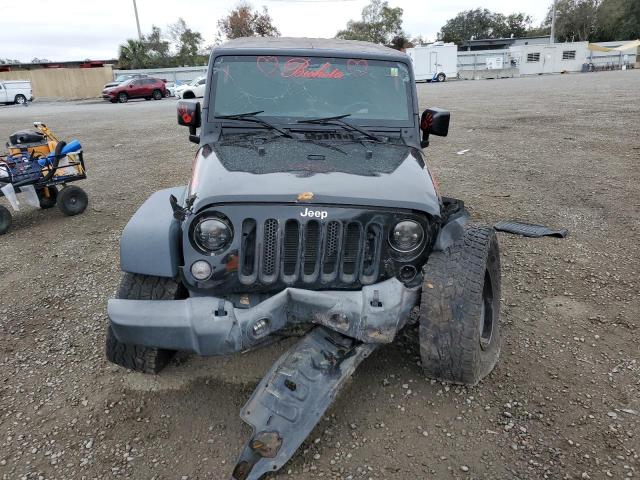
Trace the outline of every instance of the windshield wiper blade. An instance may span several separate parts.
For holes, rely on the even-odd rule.
[[[272,130],[274,130],[280,133],[284,136],[288,138],[293,138],[291,134],[287,131],[261,118],[257,117],[257,115],[264,112],[264,110],[259,111],[249,112],[244,113],[225,115],[218,115],[213,118],[220,119],[243,120],[250,122],[260,124]]]
[[[379,142],[384,142],[381,138],[363,129],[345,121],[343,119],[347,117],[351,116],[351,114],[342,114],[342,115],[320,118],[304,120],[299,120],[298,123],[314,124],[335,125],[339,125],[351,130],[358,132],[370,139]]]

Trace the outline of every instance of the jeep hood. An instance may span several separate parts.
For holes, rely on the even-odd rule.
[[[299,203],[298,196],[302,193],[312,193],[312,198],[301,202],[307,204],[351,205],[411,209],[425,212],[434,216],[440,216],[439,200],[430,177],[419,152],[409,146],[351,142],[324,142],[291,140],[280,137],[275,141],[226,143],[221,142],[204,146],[198,151],[188,194],[197,196],[192,208],[197,211],[210,205],[224,203]]]

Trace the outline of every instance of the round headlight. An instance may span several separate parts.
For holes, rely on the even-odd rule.
[[[424,230],[420,224],[411,220],[405,220],[396,224],[391,233],[389,241],[392,247],[396,250],[403,253],[411,252],[420,246],[424,237]]]
[[[194,230],[194,240],[197,246],[201,249],[208,252],[217,252],[227,247],[231,242],[233,235],[231,228],[223,219],[207,217],[200,220],[197,224]]]

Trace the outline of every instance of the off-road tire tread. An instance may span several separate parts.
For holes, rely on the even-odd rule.
[[[157,374],[169,363],[176,351],[122,343],[116,339],[110,325],[107,332],[106,351],[107,359],[113,363],[132,370],[144,373]],[[124,273],[116,298],[125,299],[148,300],[173,300],[179,298],[182,294],[181,287],[174,279],[136,274]]]
[[[10,230],[12,223],[12,217],[11,213],[7,208],[0,204],[0,235],[4,235]]]
[[[468,226],[462,239],[443,252],[432,252],[424,269],[424,282],[421,299],[419,337],[423,369],[428,377],[460,384],[475,385],[493,369],[499,355],[501,338],[499,321],[500,277],[499,245],[493,228]],[[481,351],[479,323],[483,301],[482,295],[486,268],[492,272],[495,317],[496,321],[490,345],[485,351]]]

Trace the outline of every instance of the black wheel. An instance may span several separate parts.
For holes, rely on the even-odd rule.
[[[160,100],[163,98],[163,94],[162,93],[159,89],[155,89],[152,93],[152,96],[154,100]]]
[[[12,217],[10,211],[4,206],[0,205],[0,235],[6,234],[9,230],[11,226],[12,222]]]
[[[83,213],[88,204],[88,196],[84,190],[75,186],[67,186],[60,191],[57,198],[57,203],[62,213],[68,216],[73,216]]]
[[[437,76],[437,80],[438,82],[442,82],[446,81],[446,75],[443,73],[439,73]]]
[[[107,330],[106,345],[106,356],[109,361],[123,367],[136,371],[157,374],[170,362],[176,351],[121,343],[115,336],[110,325]],[[186,291],[183,286],[172,279],[138,274],[124,273],[116,298],[138,300],[173,300],[186,298]]]
[[[433,252],[424,269],[424,282],[422,292],[419,333],[422,364],[427,376],[456,383],[474,385],[491,372],[498,359],[501,346],[501,335],[499,319],[500,295],[500,268],[499,247],[495,231],[488,227],[472,227],[466,228],[463,238],[444,252]]]
[[[27,101],[26,97],[24,95],[20,94],[19,94],[15,96],[15,104],[25,104]]]
[[[126,103],[128,100],[128,95],[124,92],[120,92],[122,93],[119,93],[117,98],[119,103]]]
[[[39,199],[41,209],[48,209],[52,208],[56,205],[57,201],[58,190],[54,185],[49,187],[45,187],[37,191]]]

